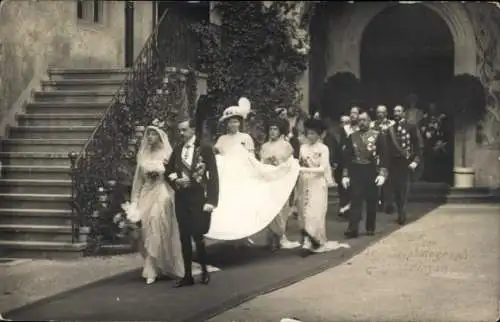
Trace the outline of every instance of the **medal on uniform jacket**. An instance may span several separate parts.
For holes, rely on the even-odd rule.
[[[401,153],[405,158],[409,158],[411,155],[411,136],[409,132],[404,125],[400,123],[395,125],[395,138],[396,142],[395,142]]]

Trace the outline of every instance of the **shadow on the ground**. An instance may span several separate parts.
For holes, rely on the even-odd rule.
[[[44,299],[12,311],[3,316],[16,320],[70,320],[159,321],[203,321],[256,296],[291,284],[340,264],[376,241],[397,229],[394,215],[379,213],[377,220],[377,232],[375,236],[362,236],[358,239],[346,241],[351,245],[351,249],[340,249],[303,258],[299,254],[300,250],[291,250],[272,252],[265,248],[265,232],[254,236],[255,247],[236,247],[228,242],[209,246],[210,264],[220,268],[221,272],[213,273],[211,282],[208,286],[200,285],[179,289],[172,289],[172,280],[164,279],[152,285],[146,285],[140,277],[140,270],[129,272]],[[328,216],[327,229],[330,240],[344,241],[343,234],[347,224],[338,220],[333,213]],[[438,206],[438,204],[420,203],[408,205],[409,223],[418,219]],[[298,240],[298,229],[296,220],[291,220],[288,238]],[[363,222],[360,227],[363,232]]]

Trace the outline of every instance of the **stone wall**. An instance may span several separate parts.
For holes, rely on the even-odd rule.
[[[478,3],[468,3],[464,5],[469,15],[475,31],[477,48],[477,75],[481,80],[487,91],[487,112],[480,128],[476,150],[474,154],[474,167],[476,170],[476,184],[499,187],[500,185],[500,75],[500,8],[494,4],[488,3],[476,4]]]
[[[124,63],[124,30],[125,1],[104,1],[103,24],[85,24],[78,20],[76,1],[64,0],[57,1],[19,0],[5,0],[0,9],[0,123],[6,123],[6,118],[12,119],[13,110],[19,109],[26,99],[29,99],[32,90],[38,86],[48,67],[73,68],[99,68],[122,67]],[[152,30],[152,1],[135,2],[134,45],[137,55]],[[0,129],[0,138],[3,135],[5,124]]]

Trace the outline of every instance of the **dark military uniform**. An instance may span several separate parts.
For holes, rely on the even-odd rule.
[[[413,162],[420,166],[422,155],[422,149],[421,136],[418,129],[415,125],[407,123],[403,118],[395,124],[388,132],[388,158],[389,166],[388,189],[390,192],[387,206],[392,208],[392,198],[394,196],[398,213],[398,223],[403,224],[406,222],[406,207],[408,199],[412,170],[408,166]]]
[[[377,176],[387,177],[386,158],[386,153],[387,145],[385,136],[374,130],[368,130],[364,131],[360,130],[351,134],[347,141],[344,151],[344,164],[343,177],[350,177],[350,187],[351,207],[349,219],[349,226],[345,236],[350,237],[356,237],[358,234],[358,227],[362,217],[362,211],[363,203],[366,202],[366,229],[369,234],[374,232],[376,223],[376,216],[378,200],[378,190],[375,181]]]
[[[382,134],[387,137],[389,129],[395,124],[395,121],[386,118],[385,120],[376,120],[371,122],[370,128]],[[385,184],[379,188],[379,204],[382,211],[388,203],[391,202],[390,192],[387,190],[389,185]]]

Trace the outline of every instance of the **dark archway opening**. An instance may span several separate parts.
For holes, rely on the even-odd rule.
[[[396,5],[383,11],[372,20],[365,30],[362,37],[360,62],[361,72],[361,80],[364,90],[366,104],[371,108],[381,104],[385,105],[391,110],[394,106],[399,104],[409,107],[408,97],[412,94],[416,95],[416,107],[424,112],[428,112],[430,103],[436,103],[437,111],[444,88],[453,76],[454,72],[454,44],[453,37],[445,21],[436,13],[423,5]],[[447,149],[438,153],[432,153],[435,139],[425,139],[425,148],[426,154],[423,181],[448,182],[452,181],[453,158],[453,132],[450,122],[443,122],[442,127],[447,144]]]

